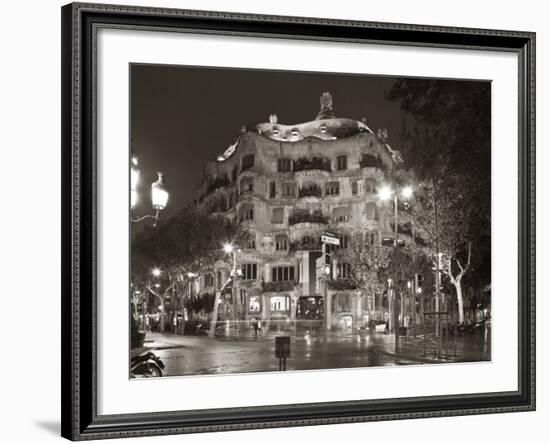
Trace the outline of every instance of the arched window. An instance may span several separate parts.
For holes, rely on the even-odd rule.
[[[248,154],[250,155],[245,155],[242,159],[242,165],[241,170],[243,171],[250,168],[254,165],[254,154]]]
[[[351,209],[348,207],[338,207],[333,210],[333,221],[337,223],[340,222],[349,222],[351,218]]]
[[[337,264],[338,274],[338,279],[349,279],[351,276],[351,266],[349,263],[345,262],[341,262]]]
[[[243,204],[239,209],[239,222],[246,221],[253,221],[254,219],[254,205],[252,204]]]
[[[284,208],[280,207],[276,208],[273,208],[272,213],[272,217],[271,222],[274,224],[282,224],[284,221]]]
[[[337,170],[346,170],[347,168],[347,156],[343,155],[337,157]]]
[[[209,273],[208,273],[204,275],[204,283],[205,287],[210,287],[214,286],[214,278],[213,274]]]
[[[367,178],[366,180],[365,178],[365,191],[369,193],[374,193],[376,190],[377,185],[377,181],[375,179],[371,178]]]
[[[351,184],[352,195],[354,195],[354,196],[358,194],[358,181],[353,181]]]
[[[339,186],[339,182],[327,182],[325,186],[325,195],[330,196],[339,195],[339,191],[340,187]]]
[[[253,192],[254,188],[254,181],[252,177],[244,177],[241,181],[240,186],[240,190],[241,194],[245,193],[249,193]]]
[[[367,219],[372,220],[377,220],[377,208],[375,203],[371,202],[370,202],[366,204],[366,215]]]
[[[288,237],[285,235],[277,235],[275,238],[275,246],[277,251],[287,251],[288,249]]]

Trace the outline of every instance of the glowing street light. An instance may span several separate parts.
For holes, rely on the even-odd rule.
[[[413,190],[411,186],[407,186],[402,189],[402,197],[407,200],[411,198],[413,194]]]
[[[160,277],[161,273],[161,270],[158,268],[154,268],[152,271],[153,276],[158,277]]]
[[[136,157],[132,157],[131,174],[131,208],[133,208],[137,205],[138,201],[138,197],[137,188],[139,184],[140,172],[138,168],[138,161]]]
[[[169,195],[168,191],[164,183],[164,176],[162,172],[158,172],[158,180],[151,185],[152,206],[156,211],[158,217],[158,212],[162,211],[166,206],[168,201]]]
[[[229,243],[225,243],[223,247],[225,253],[228,254],[233,253],[234,249],[233,245]]]
[[[393,195],[394,194],[393,191],[388,185],[384,185],[379,191],[378,194],[379,198],[383,201],[388,201]]]
[[[169,198],[169,193],[164,182],[164,175],[158,171],[158,177],[157,181],[153,182],[151,186],[151,196],[152,206],[156,213],[136,218],[131,218],[131,222],[135,223],[143,221],[150,218],[154,220],[153,226],[156,227],[159,217],[160,212],[165,209]],[[131,194],[131,208],[134,209],[139,202],[139,194],[137,189],[140,182],[140,170],[137,168],[138,164],[138,159],[134,156],[131,160],[130,182]]]

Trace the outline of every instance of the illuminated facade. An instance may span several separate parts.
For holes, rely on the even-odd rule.
[[[363,295],[351,285],[346,285],[350,264],[345,260],[351,232],[357,230],[371,230],[377,232],[379,241],[393,240],[391,211],[385,211],[389,206],[378,201],[376,190],[400,160],[399,153],[387,145],[385,131],[372,132],[364,121],[335,117],[330,93],[321,95],[321,109],[315,120],[295,125],[280,124],[276,115],[271,115],[268,122],[259,124],[252,128],[243,128],[234,143],[220,156],[205,166],[205,178],[197,192],[198,206],[211,212],[226,215],[247,227],[253,237],[248,245],[241,245],[235,257],[240,275],[233,289],[231,283],[221,298],[219,319],[262,319],[267,328],[281,328],[296,319],[322,319],[324,307],[322,291],[316,276],[315,264],[321,253],[320,235],[326,230],[336,233],[340,239],[340,245],[331,255],[332,273],[327,284],[328,316],[332,328],[355,328],[365,325],[369,318],[384,318],[383,295]],[[201,291],[216,292],[230,275],[233,266],[230,254],[225,262],[219,261],[213,274],[201,279]]]

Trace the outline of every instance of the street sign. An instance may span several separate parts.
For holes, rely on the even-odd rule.
[[[325,233],[324,232],[321,236],[321,242],[323,243],[335,245],[340,245],[340,243],[339,238]]]

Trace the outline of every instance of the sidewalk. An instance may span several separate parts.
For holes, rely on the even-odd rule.
[[[432,333],[426,338],[422,335],[418,335],[414,341],[412,337],[399,336],[398,352],[395,351],[395,341],[392,335],[392,346],[379,351],[384,354],[404,359],[425,363],[473,362],[474,361],[487,361],[491,360],[490,338],[486,338],[474,334],[449,338],[448,344],[443,343],[440,351],[439,339]]]

